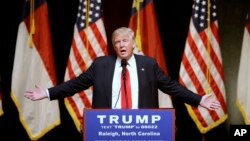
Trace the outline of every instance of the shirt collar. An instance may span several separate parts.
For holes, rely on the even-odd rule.
[[[129,60],[127,60],[128,66],[130,66],[130,67],[135,65],[135,58],[133,53]],[[121,58],[119,58],[117,57],[118,66],[121,66]]]

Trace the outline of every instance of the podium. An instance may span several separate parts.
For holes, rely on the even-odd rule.
[[[86,141],[175,141],[175,110],[171,108],[163,108],[161,109],[102,109],[85,109],[83,116],[84,120],[83,121],[83,140]]]

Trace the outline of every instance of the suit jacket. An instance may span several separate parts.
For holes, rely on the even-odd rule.
[[[93,85],[92,108],[111,108],[112,104],[112,82],[113,78],[116,59],[116,56],[110,56],[105,56],[99,57],[94,60],[92,64],[87,70],[87,71],[81,74],[77,77],[73,79],[54,87],[48,89],[49,91],[51,101],[52,100],[74,95],[76,93],[86,89]],[[155,59],[145,56],[134,54],[135,58],[137,67],[139,92],[138,104],[139,108],[159,108],[158,97],[158,88],[165,93],[177,98],[182,101],[193,106],[198,106],[201,100],[201,96],[192,92],[184,87],[176,81],[172,80],[169,76],[165,75],[158,65]]]

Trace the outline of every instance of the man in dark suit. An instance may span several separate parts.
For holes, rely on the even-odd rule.
[[[145,56],[133,54],[133,51],[136,46],[134,38],[134,33],[130,28],[122,27],[114,31],[112,35],[112,43],[117,56],[104,56],[96,58],[92,64],[87,70],[87,71],[81,74],[77,77],[52,88],[45,89],[37,85],[33,91],[26,91],[25,97],[34,101],[46,98],[52,100],[71,96],[80,91],[87,89],[91,86],[93,86],[92,108],[107,108],[118,109],[122,108],[121,103],[121,78],[123,67],[121,60],[125,61],[125,66],[129,71],[131,82],[131,109],[150,108],[159,108],[158,97],[158,89],[165,93],[177,98],[182,101],[195,107],[199,106],[213,110],[219,108],[220,106],[219,102],[215,99],[211,98],[211,94],[207,94],[203,96],[194,93],[181,85],[164,74],[158,65],[155,59]]]

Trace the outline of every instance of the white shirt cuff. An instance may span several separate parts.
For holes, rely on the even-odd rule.
[[[46,94],[49,100],[50,100],[50,97],[48,89],[46,89]]]

